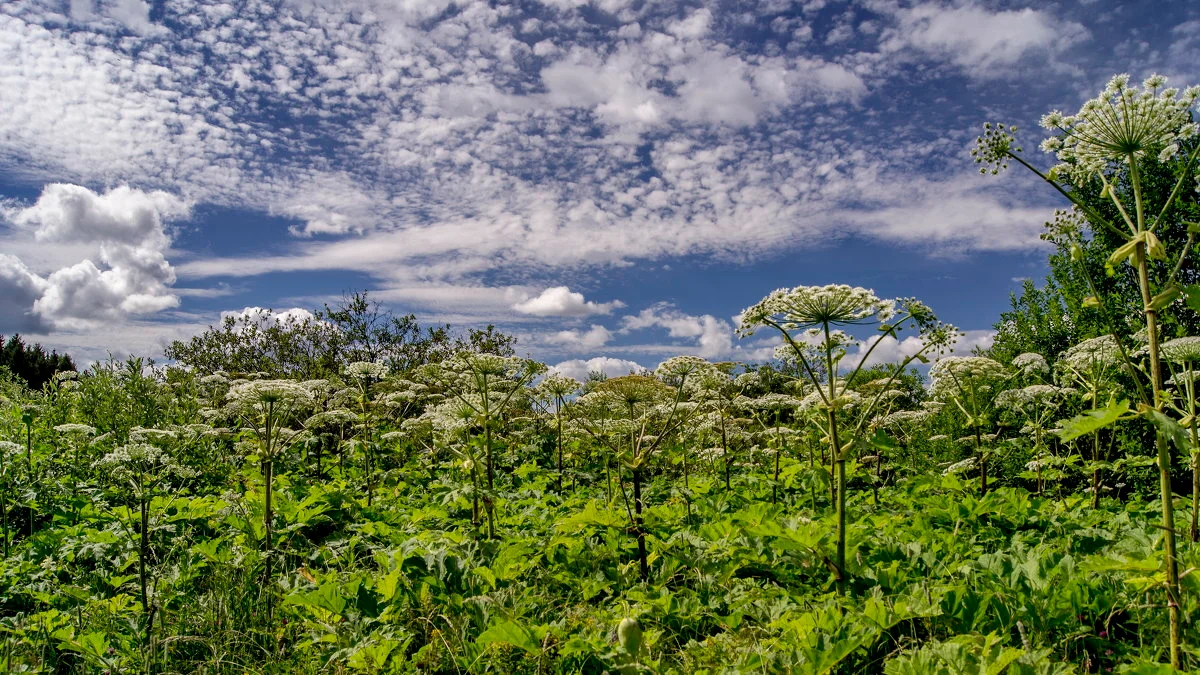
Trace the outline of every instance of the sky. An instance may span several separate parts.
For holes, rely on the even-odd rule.
[[[766,336],[740,340],[733,334],[738,313],[778,287],[842,283],[874,289],[882,297],[917,297],[966,332],[959,350],[988,345],[993,325],[1024,278],[1042,279],[1048,250],[1037,236],[1061,200],[1029,175],[980,176],[968,153],[984,121],[1016,123],[1031,160],[1048,167],[1037,122],[1049,110],[1075,111],[1115,73],[1164,74],[1178,87],[1200,82],[1200,4],[1182,0],[1149,2],[855,1],[528,0],[524,2],[427,0],[6,0],[0,4],[0,332],[69,352],[85,363],[111,354],[161,357],[163,347],[234,314],[265,308],[296,315],[364,289],[393,312],[463,328],[491,323],[518,338],[518,351],[578,376],[597,368],[616,375],[683,353],[718,360],[764,360],[774,347]],[[900,342],[879,348],[881,358],[902,355],[912,344]]]

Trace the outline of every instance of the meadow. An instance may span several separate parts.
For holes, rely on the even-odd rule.
[[[759,364],[712,362],[688,354],[665,360],[652,371],[577,381],[517,355],[513,342],[490,328],[460,340],[373,312],[363,297],[315,319],[256,326],[228,323],[170,349],[167,366],[134,357],[59,372],[36,389],[9,372],[0,377],[0,659],[4,672],[107,673],[1013,673],[1172,673],[1200,665],[1199,585],[1200,438],[1197,415],[1200,327],[1196,161],[1200,147],[1191,112],[1200,88],[1176,91],[1154,76],[1139,87],[1119,76],[1076,115],[1047,114],[1049,168],[1020,148],[1016,128],[989,123],[974,153],[983,171],[1026,170],[1068,204],[1046,227],[1052,274],[1040,288],[1030,282],[998,321],[995,345],[974,355],[952,351],[960,332],[917,298],[886,298],[852,285],[797,286],[768,293],[741,312],[739,333],[779,340],[775,359]],[[876,346],[912,337],[917,346],[895,364],[871,359]]]

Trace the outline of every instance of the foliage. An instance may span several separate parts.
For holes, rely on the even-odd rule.
[[[40,344],[27,345],[19,334],[13,334],[6,342],[0,334],[0,372],[6,371],[34,389],[41,389],[57,372],[75,371],[76,367],[70,356],[65,354],[60,355],[53,349],[48,355]]]

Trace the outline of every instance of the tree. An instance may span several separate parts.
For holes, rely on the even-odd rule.
[[[513,356],[517,339],[500,331],[493,325],[469,329],[466,334],[456,335],[449,325],[421,327],[414,314],[396,317],[368,295],[368,291],[354,291],[335,307],[327,305],[310,316],[277,314],[270,309],[225,316],[219,324],[186,341],[176,340],[165,351],[166,356],[181,365],[206,373],[221,371],[232,373],[260,372],[275,378],[315,379],[338,376],[350,362],[380,362],[388,366],[390,371],[402,374],[422,365],[439,362],[463,351]]]
[[[59,371],[76,371],[76,367],[70,356],[65,354],[61,355],[52,350],[48,355],[40,344],[28,346],[19,334],[14,334],[5,342],[3,336],[0,335],[0,369],[6,369],[33,390],[40,390]]]

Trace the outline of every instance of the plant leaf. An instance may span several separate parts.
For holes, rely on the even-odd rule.
[[[1087,412],[1083,414],[1061,422],[1059,428],[1052,430],[1064,442],[1070,441],[1098,430],[1109,427],[1118,421],[1129,417],[1132,411],[1128,400],[1124,399],[1118,401],[1112,401],[1105,408]]]

